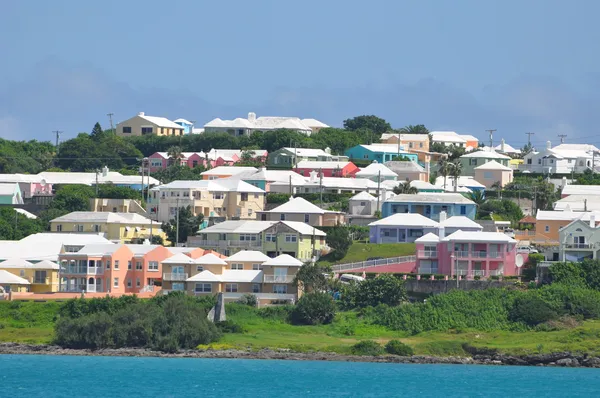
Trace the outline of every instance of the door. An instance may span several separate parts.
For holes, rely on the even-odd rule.
[[[283,283],[287,283],[287,271],[288,271],[287,267],[280,267],[272,269],[274,270],[274,282]]]

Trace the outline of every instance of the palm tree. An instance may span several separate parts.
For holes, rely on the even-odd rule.
[[[172,166],[174,164],[178,166],[179,166],[181,162],[180,161],[184,156],[181,147],[177,146],[173,146],[168,149],[167,153],[168,159],[169,157],[169,162]]]
[[[399,133],[404,134],[429,134],[428,130],[424,125],[420,124],[421,125],[408,125],[400,129],[399,128]]]
[[[444,191],[446,188],[446,184],[447,176],[449,175],[451,166],[446,157],[441,157],[438,162],[437,167],[438,165],[438,174],[443,176],[444,178]]]
[[[458,180],[462,173],[462,164],[459,159],[455,159],[452,163],[451,161],[450,174],[454,180],[454,192],[457,192],[458,184]]]
[[[479,207],[487,200],[484,194],[484,191],[478,190],[480,191],[475,191],[471,192],[468,196],[468,198],[472,201]]]
[[[418,189],[412,186],[411,186],[409,182],[404,182],[406,183],[401,183],[396,187],[393,188],[394,195],[395,194],[416,194],[418,193]]]
[[[502,188],[501,183],[500,181],[496,181],[495,183],[491,185],[491,189],[494,189],[497,193],[497,195],[498,199],[502,199]]]

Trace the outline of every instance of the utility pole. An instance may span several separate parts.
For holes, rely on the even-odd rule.
[[[115,114],[112,113],[108,113],[107,115],[109,118],[111,129],[112,132],[116,134],[116,131],[114,129],[112,116]]]
[[[293,196],[292,178],[291,174],[290,173],[289,180],[289,184],[290,196]]]
[[[177,208],[176,219],[176,240],[175,247],[179,246],[178,245],[179,239],[179,198],[177,198],[176,201]]]
[[[489,133],[490,144],[490,148],[493,148],[493,133],[497,131],[497,129],[489,129],[485,131]]]
[[[320,199],[321,208],[323,204],[323,197],[322,192],[323,194],[322,182],[323,176],[322,172],[322,168],[320,168],[319,171],[319,183]]]
[[[567,136],[566,134],[558,134],[558,136],[560,139],[561,144],[565,143],[564,142],[564,138],[568,137]]]
[[[144,183],[145,185],[144,178],[144,161],[142,158],[141,165],[141,192],[140,190],[142,201],[144,197]]]
[[[297,143],[298,142],[294,141],[294,168],[297,168],[298,163],[297,160]]]
[[[62,135],[63,131],[59,131],[57,130],[52,133],[55,134],[55,140],[56,144],[55,145],[56,151],[58,154],[58,149],[60,141],[60,136]]]
[[[535,133],[529,132],[528,132],[524,134],[528,135],[528,146],[531,146],[531,136],[534,135],[535,135]]]
[[[99,176],[100,170],[96,169],[96,198],[98,198],[99,192]]]
[[[380,189],[381,175],[381,171],[378,172],[378,176],[377,197],[377,211],[380,211]]]

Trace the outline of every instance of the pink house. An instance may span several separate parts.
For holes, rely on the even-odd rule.
[[[516,265],[516,241],[505,234],[496,232],[486,232],[464,231],[459,230],[446,237],[441,238],[432,233],[428,233],[415,241],[416,247],[416,264],[418,273],[442,274],[451,276],[458,275],[472,279],[476,277],[486,278],[492,276],[507,276],[518,275],[519,269]]]

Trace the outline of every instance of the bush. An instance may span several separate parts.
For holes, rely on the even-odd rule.
[[[383,347],[378,343],[374,341],[369,340],[365,340],[357,343],[352,346],[351,349],[352,354],[356,355],[369,356],[376,356],[380,355],[384,353]]]
[[[243,333],[245,332],[244,328],[240,325],[235,323],[234,322],[229,320],[227,320],[216,323],[217,328],[222,332],[225,333]]]
[[[309,325],[324,324],[332,323],[336,310],[335,304],[331,296],[325,293],[316,292],[307,294],[301,297],[291,315],[291,320],[293,324],[305,324]]]
[[[376,306],[380,304],[395,306],[406,300],[407,296],[404,285],[404,281],[389,274],[383,274],[375,278],[366,280],[356,285],[356,289],[349,294],[355,294],[354,303],[358,307]]]
[[[398,340],[390,340],[385,346],[385,351],[390,354],[394,355],[405,356],[410,356],[415,355],[411,347],[403,343]]]
[[[239,300],[237,300],[237,303],[253,307],[257,307],[258,305],[258,301],[256,295],[250,294],[243,294],[245,295],[241,296]]]
[[[514,322],[521,322],[529,326],[535,326],[541,323],[556,319],[558,315],[547,302],[538,297],[530,297],[524,296],[516,299],[510,312],[509,319]]]

